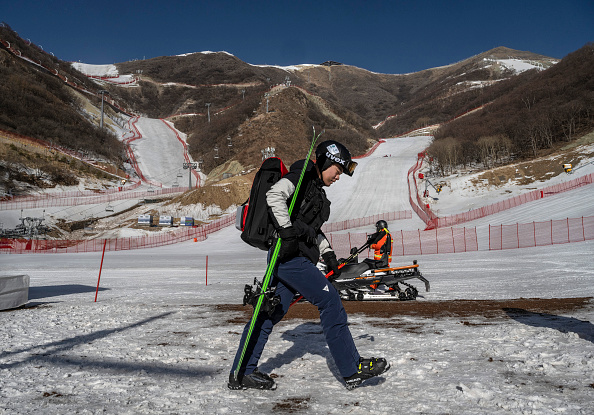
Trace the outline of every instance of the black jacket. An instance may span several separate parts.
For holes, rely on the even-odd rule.
[[[320,254],[331,250],[329,243],[321,230],[322,225],[328,220],[330,213],[330,202],[327,198],[323,188],[324,184],[319,177],[313,162],[309,161],[300,187],[292,214],[289,219],[288,210],[302,170],[305,160],[300,160],[291,165],[289,172],[271,188],[267,195],[267,200],[273,221],[277,227],[287,227],[292,225],[297,232],[299,240],[299,255],[307,258],[314,264],[318,262]]]

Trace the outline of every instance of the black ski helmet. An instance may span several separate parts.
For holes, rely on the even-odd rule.
[[[380,221],[376,222],[376,228],[378,232],[383,229],[388,229],[388,226],[386,221],[384,220],[378,220]]]
[[[351,177],[358,163],[352,161],[351,155],[348,149],[340,143],[332,140],[328,140],[319,144],[316,149],[316,164],[321,172],[330,167],[332,163],[336,163],[343,167],[343,172]]]

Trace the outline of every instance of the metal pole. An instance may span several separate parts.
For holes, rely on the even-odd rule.
[[[189,186],[188,190],[190,190],[192,186],[191,183],[191,173],[192,169],[196,170],[198,167],[198,163],[192,162],[184,162],[183,164],[183,168],[189,170]]]
[[[101,93],[101,111],[100,128],[103,129],[104,121],[104,95],[107,94],[109,95],[109,92],[106,90],[100,90],[99,93]]]
[[[101,115],[100,128],[103,129],[104,117],[104,94],[102,90],[101,93],[102,98],[101,107]]]

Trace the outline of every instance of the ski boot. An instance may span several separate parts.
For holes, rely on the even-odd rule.
[[[383,358],[372,358],[374,357],[368,359],[360,358],[357,372],[353,375],[349,377],[345,377],[344,379],[348,390],[352,390],[361,384],[365,380],[379,375],[389,370],[391,365]]]
[[[251,373],[246,375],[240,375],[236,381],[232,372],[229,376],[228,388],[232,390],[258,389],[265,390],[275,390],[277,386],[273,379],[268,375],[258,371],[258,368]]]

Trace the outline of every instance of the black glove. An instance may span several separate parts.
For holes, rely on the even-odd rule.
[[[333,271],[332,275],[328,277],[328,281],[332,282],[338,278],[341,274],[341,270],[338,267],[339,264],[336,255],[334,251],[329,251],[322,255],[322,257],[327,266],[329,270]]]
[[[380,241],[385,234],[385,232],[383,231],[379,231],[369,236],[367,240],[367,244],[370,245],[375,244]]]
[[[290,226],[286,228],[280,228],[278,231],[279,236],[281,239],[281,245],[278,256],[278,260],[281,262],[285,262],[295,257],[299,254],[299,242],[297,238],[297,232],[293,226]]]

